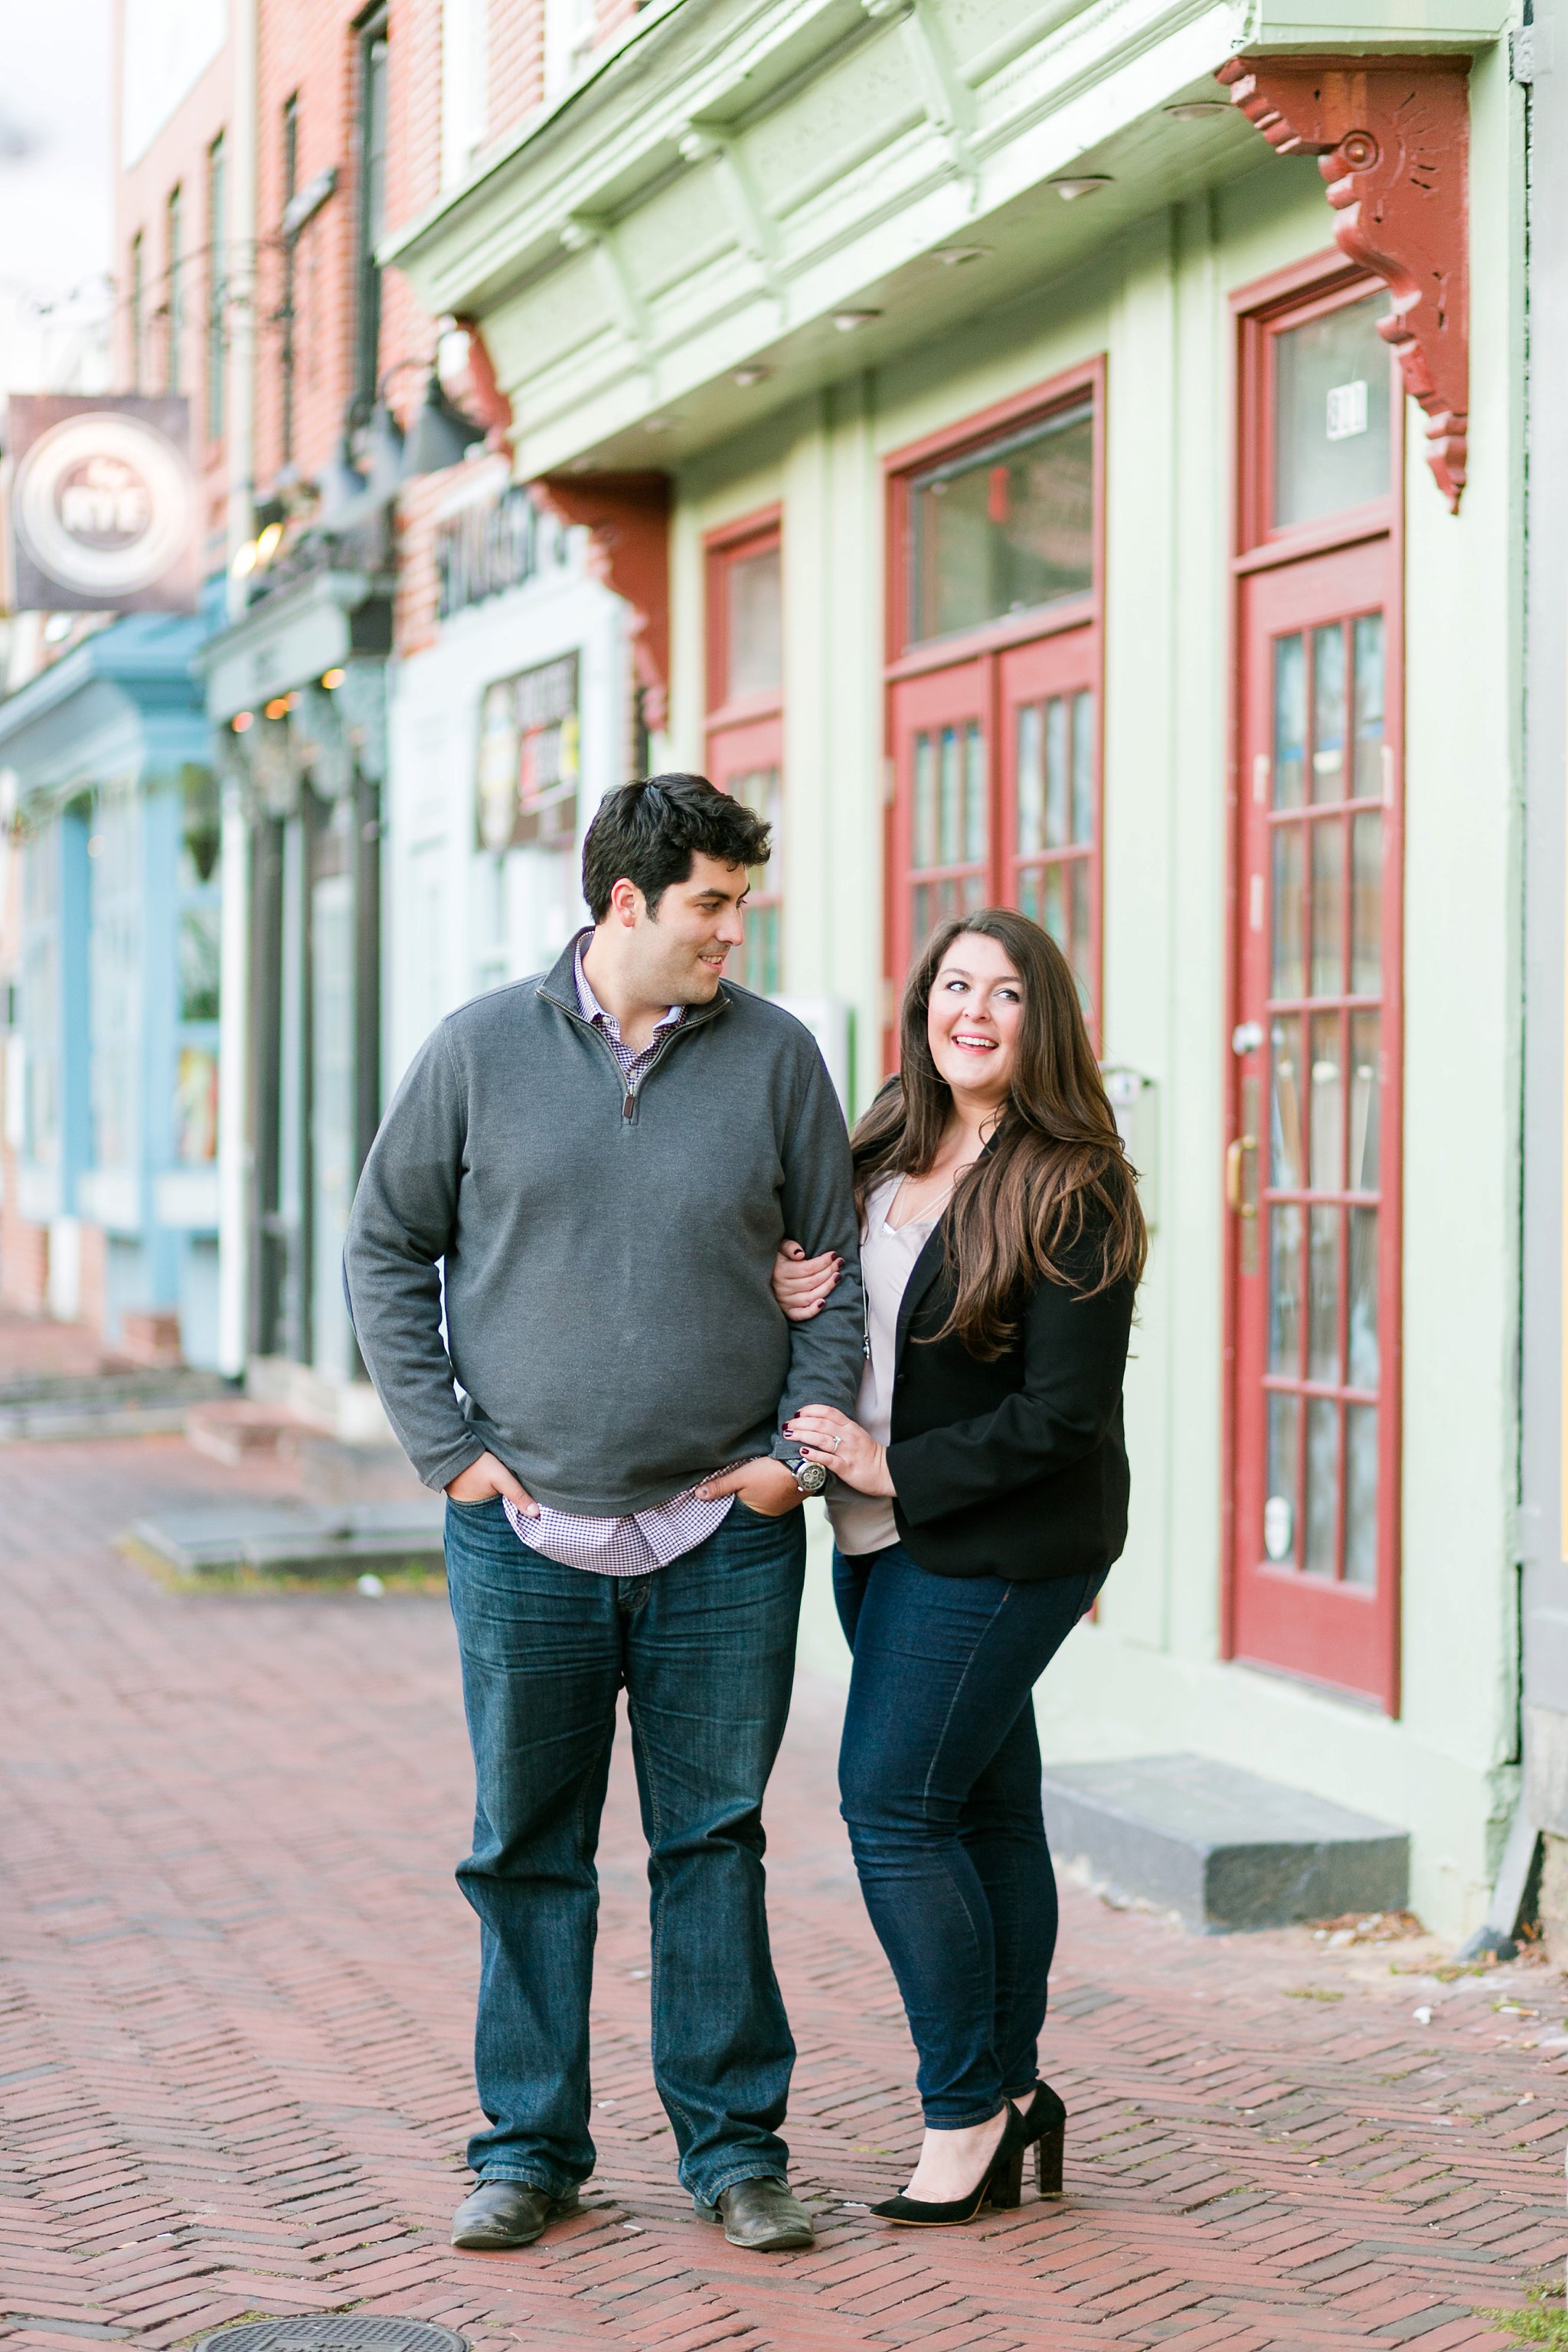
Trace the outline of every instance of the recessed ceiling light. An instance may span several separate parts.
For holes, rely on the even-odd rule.
[[[659,435],[673,431],[676,427],[679,420],[662,415],[656,415],[644,419],[644,430],[649,434]]]
[[[851,332],[879,319],[883,313],[877,309],[853,309],[841,310],[833,314],[832,324],[840,332]]]
[[[1071,201],[1091,194],[1114,183],[1109,174],[1088,174],[1088,175],[1057,177],[1048,183],[1064,201]]]
[[[977,246],[956,246],[935,250],[931,257],[940,264],[952,268],[988,256],[992,248]]]
[[[1166,105],[1163,110],[1168,115],[1180,121],[1194,121],[1219,114],[1228,114],[1234,110],[1230,100],[1201,99],[1175,102]]]
[[[732,381],[742,388],[751,388],[769,379],[771,370],[763,365],[757,363],[745,365],[734,372]]]

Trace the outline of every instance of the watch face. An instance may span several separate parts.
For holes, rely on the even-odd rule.
[[[826,1466],[817,1463],[803,1462],[797,1465],[795,1474],[798,1488],[805,1495],[818,1495],[824,1490],[827,1482],[827,1472]]]

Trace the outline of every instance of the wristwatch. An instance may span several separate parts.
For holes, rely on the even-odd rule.
[[[798,1491],[804,1497],[822,1494],[827,1483],[828,1474],[826,1465],[802,1459],[794,1465],[794,1474]]]

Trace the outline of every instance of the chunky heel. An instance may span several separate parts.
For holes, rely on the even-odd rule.
[[[1065,2124],[1044,2132],[1035,2143],[1035,2161],[1037,2189],[1041,2197],[1060,2197],[1063,2193],[1063,2172],[1065,2144]]]
[[[1004,2210],[1016,2209],[1021,2203],[1024,2152],[1021,2147],[1000,2163],[993,2173],[987,2200],[993,2208]]]

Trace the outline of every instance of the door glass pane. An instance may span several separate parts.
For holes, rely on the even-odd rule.
[[[1346,680],[1344,632],[1340,623],[1313,630],[1313,747],[1311,799],[1316,803],[1333,803],[1344,798],[1345,718]]]
[[[1310,1264],[1308,1377],[1315,1381],[1338,1383],[1340,1376],[1339,1307],[1341,1211],[1332,1207],[1313,1207],[1309,1211]]]
[[[1382,761],[1384,727],[1384,621],[1381,613],[1359,617],[1353,625],[1354,761],[1353,793],[1357,799],[1380,799],[1383,789]]]
[[[1087,404],[944,465],[911,481],[909,639],[916,643],[1089,592],[1093,577],[1093,412]]]
[[[1391,483],[1391,403],[1389,348],[1376,332],[1376,320],[1388,309],[1388,297],[1382,291],[1271,336],[1274,366],[1275,426],[1273,523],[1277,529],[1304,523],[1388,495]]]
[[[1270,1212],[1268,1370],[1270,1373],[1295,1379],[1300,1376],[1300,1299],[1302,1211],[1297,1204],[1281,1204]]]
[[[1379,1381],[1380,1360],[1377,1310],[1378,1267],[1377,1212],[1372,1208],[1350,1211],[1347,1386],[1363,1390],[1376,1390]]]
[[[1300,1483],[1300,1468],[1301,1400],[1294,1393],[1270,1392],[1268,1402],[1268,1488],[1264,1516],[1263,1537],[1265,1556],[1275,1564],[1296,1564],[1296,1512]]]
[[[1052,697],[1046,709],[1047,754],[1046,834],[1047,845],[1054,849],[1067,845],[1069,837],[1069,780],[1068,706],[1060,697]]]
[[[946,866],[962,861],[963,776],[961,762],[961,740],[958,730],[950,726],[942,730],[940,740],[938,797],[938,855],[935,863]]]
[[[782,777],[776,765],[733,776],[728,786],[733,796],[753,810],[771,827],[772,855],[769,864],[748,869],[749,899],[743,912],[744,938],[736,975],[742,984],[768,996],[781,990],[782,917]]]
[[[937,864],[936,768],[934,746],[931,734],[922,730],[916,735],[914,744],[912,807],[912,863],[918,868],[926,868]]]
[[[1297,998],[1305,993],[1302,829],[1298,822],[1276,828],[1273,845],[1273,964],[1272,994],[1278,998]]]
[[[1305,1570],[1310,1574],[1331,1577],[1336,1572],[1339,1544],[1339,1405],[1331,1400],[1313,1398],[1307,1401],[1307,1477]]]
[[[1275,740],[1273,771],[1273,804],[1279,809],[1299,807],[1305,802],[1306,703],[1306,664],[1304,638],[1299,634],[1276,639],[1274,652],[1275,679]]]
[[[776,544],[757,553],[734,559],[728,563],[728,675],[727,700],[777,689],[782,682],[782,607],[781,550]]]
[[[1350,1151],[1348,1190],[1375,1192],[1379,1183],[1379,1039],[1380,1015],[1374,1012],[1357,1012],[1351,1015]]]
[[[1271,1027],[1272,1062],[1272,1096],[1270,1181],[1275,1189],[1290,1190],[1301,1186],[1304,1177],[1301,1129],[1301,1021],[1299,1015],[1277,1016]]]
[[[1374,995],[1381,991],[1382,876],[1382,814],[1373,810],[1356,814],[1352,821],[1352,960],[1350,986],[1352,994]]]
[[[1073,770],[1072,800],[1073,811],[1072,839],[1078,844],[1091,845],[1095,833],[1094,782],[1094,712],[1092,694],[1086,690],[1079,692],[1073,698]]]
[[[964,828],[964,856],[969,863],[983,861],[987,856],[987,827],[985,745],[979,725],[972,720],[965,730],[964,753],[965,818]],[[973,903],[984,904],[984,898]]]
[[[1087,1011],[1090,1002],[1089,980],[1092,947],[1089,913],[1089,867],[1088,859],[1078,857],[1070,861],[1070,887],[1072,940],[1070,957],[1078,984],[1080,1002]]]
[[[1342,989],[1344,913],[1344,835],[1342,819],[1316,824],[1312,828],[1311,925],[1312,932],[1311,995],[1339,995]]]
[[[1037,703],[1020,704],[1016,713],[1016,830],[1019,855],[1026,856],[1036,853],[1044,845],[1044,749],[1042,710]]]
[[[1376,1407],[1352,1404],[1346,1407],[1345,1459],[1346,1499],[1343,1578],[1346,1583],[1367,1591],[1376,1587],[1378,1454],[1378,1415]]]
[[[1342,1182],[1344,1125],[1344,1092],[1341,1056],[1340,1015],[1315,1015],[1311,1023],[1310,1157],[1310,1186],[1317,1191],[1339,1191]]]
[[[1041,877],[1043,911],[1040,918],[1043,927],[1067,953],[1069,945],[1067,926],[1063,870],[1060,862],[1046,866]]]

